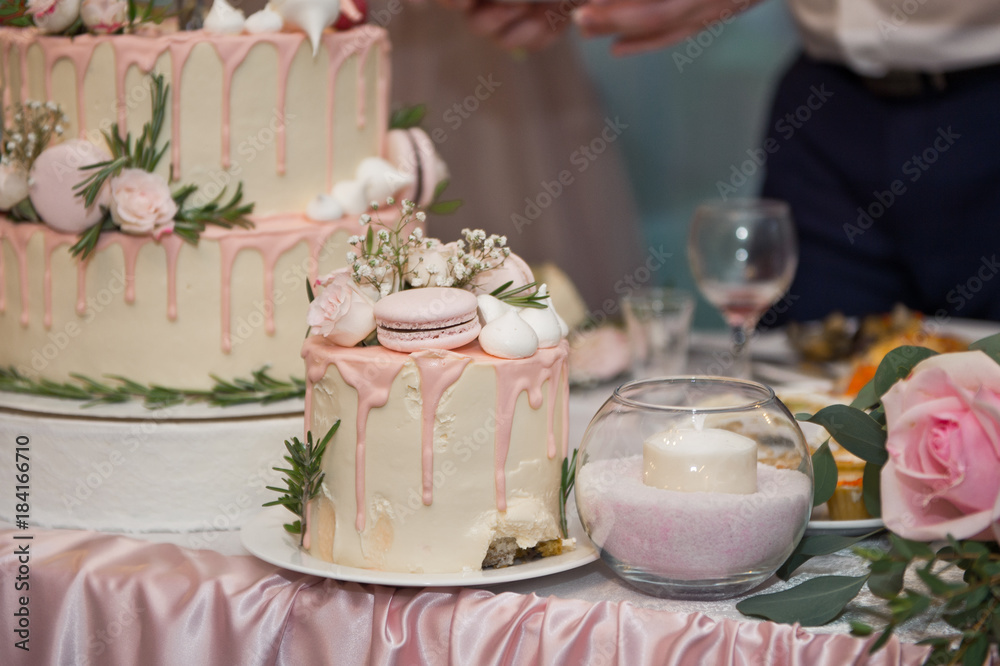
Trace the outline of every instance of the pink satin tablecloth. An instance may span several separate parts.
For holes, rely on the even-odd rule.
[[[871,641],[840,634],[815,634],[798,627],[751,620],[715,620],[700,612],[685,613],[651,609],[623,601],[597,601],[469,588],[410,589],[345,583],[287,571],[249,556],[228,555],[96,532],[34,529],[29,532],[0,531],[0,611],[3,617],[0,664],[106,664],[111,665],[196,664],[474,664],[478,666],[516,664],[661,665],[694,666],[703,664],[837,666],[848,664],[920,664],[928,649],[894,640],[873,656],[866,651]],[[29,596],[29,653],[17,648],[16,621],[20,594]],[[29,543],[29,591],[14,590],[19,564],[16,548]],[[13,536],[31,533],[32,540],[15,540]]]

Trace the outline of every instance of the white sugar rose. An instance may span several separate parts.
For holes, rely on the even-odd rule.
[[[139,235],[151,234],[159,238],[162,234],[172,231],[174,218],[178,210],[167,184],[161,176],[138,169],[123,169],[119,176],[110,179],[111,203],[109,208],[113,222],[124,232]]]
[[[374,300],[353,280],[350,270],[345,268],[334,272],[320,279],[318,283],[322,288],[310,305],[307,317],[307,322],[313,335],[322,335],[337,345],[345,347],[354,346],[366,339],[376,328],[374,313]]]
[[[82,21],[87,28],[89,32],[97,34],[108,34],[117,31],[126,24],[128,4],[125,0],[83,0],[81,5],[80,14]]]
[[[23,170],[10,163],[0,163],[0,211],[8,211],[29,196],[28,177]]]
[[[41,32],[53,34],[62,32],[71,26],[76,20],[80,14],[80,0],[28,0],[27,7],[27,12],[31,14],[34,22]]]

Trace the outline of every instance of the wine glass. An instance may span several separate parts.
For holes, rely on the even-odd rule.
[[[779,200],[749,198],[705,203],[699,206],[694,213],[688,240],[688,258],[696,284],[706,299],[720,311],[732,331],[732,363],[730,375],[737,377],[750,377],[750,365],[747,341],[763,313],[780,299],[790,285],[797,266],[798,255],[796,235],[787,203]]]

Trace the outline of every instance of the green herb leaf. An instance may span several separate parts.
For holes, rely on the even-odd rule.
[[[862,499],[866,510],[870,516],[877,518],[881,516],[881,498],[880,494],[881,480],[880,472],[883,466],[869,462],[865,466],[862,479]]]
[[[451,214],[460,208],[463,203],[463,200],[449,200],[445,201],[436,201],[427,207],[427,211],[430,213],[442,215]]]
[[[938,352],[920,346],[901,346],[892,350],[884,357],[879,366],[872,381],[875,394],[880,398],[886,393],[893,384],[909,375],[915,365],[921,361],[931,356],[937,355]]]
[[[566,511],[566,505],[570,494],[575,484],[575,477],[577,466],[577,460],[578,450],[574,449],[570,457],[563,457],[561,473],[560,500],[560,527],[563,538],[568,538],[569,534]]]
[[[832,496],[836,488],[838,475],[838,471],[827,440],[811,455],[814,472],[814,488],[813,507],[818,506],[828,501]]]
[[[992,358],[996,362],[1000,363],[1000,332],[974,342],[969,345],[969,349],[982,351]]]
[[[874,561],[870,566],[871,575],[868,581],[869,590],[876,596],[885,599],[894,599],[903,589],[904,577],[908,562],[892,559],[887,556],[882,559]]]
[[[850,452],[866,461],[881,465],[887,461],[888,457],[885,447],[886,434],[880,425],[867,414],[861,410],[844,405],[836,404],[824,408],[807,420],[823,426],[838,443]]]
[[[743,600],[736,605],[737,610],[746,615],[758,617],[781,623],[799,623],[804,626],[818,626],[833,620],[858,593],[867,580],[867,576],[854,577],[842,576],[822,576],[810,579],[796,586],[780,592],[760,595]]]
[[[869,409],[879,403],[879,396],[875,393],[874,381],[870,379],[859,391],[850,405],[851,407],[863,410]]]
[[[860,536],[851,537],[831,534],[808,535],[803,537],[790,556],[777,571],[776,575],[783,580],[788,580],[796,569],[813,557],[831,554],[849,547],[876,534],[881,530],[877,530]]]
[[[414,106],[406,107],[393,111],[389,123],[389,129],[409,129],[420,125],[426,115],[426,104],[420,104]]]

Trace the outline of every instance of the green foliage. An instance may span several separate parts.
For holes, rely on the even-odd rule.
[[[949,538],[948,544],[935,550],[928,544],[889,533],[889,549],[854,546],[852,551],[869,562],[869,572],[865,577],[817,576],[782,592],[751,597],[736,606],[743,613],[782,622],[799,622],[804,625],[821,624],[835,618],[866,582],[872,594],[884,600],[890,617],[870,649],[873,653],[885,645],[903,622],[934,612],[958,632],[955,638],[933,636],[921,642],[932,647],[926,663],[971,666],[979,666],[985,662],[991,647],[1000,643],[1000,545]],[[825,408],[812,416],[797,414],[797,418],[822,425],[846,449],[866,461],[863,479],[863,496],[866,508],[873,517],[881,515],[880,472],[888,457],[886,449],[887,426],[882,397],[898,381],[908,376],[919,362],[937,353],[924,347],[905,346],[891,351],[881,362],[872,381],[863,387],[850,406],[838,405]],[[859,540],[827,535],[804,537],[777,573],[785,581],[810,557],[831,553],[854,544]],[[815,501],[819,501],[829,491],[829,453],[818,450],[813,457],[816,484]],[[971,344],[1000,363],[1000,333]],[[852,633],[857,636],[871,636],[877,629],[864,622],[851,622]],[[906,571],[914,571],[919,585],[906,585]]]
[[[577,466],[577,458],[578,450],[574,449],[570,457],[564,457],[562,463],[560,493],[560,528],[563,538],[568,538],[568,526],[566,512],[566,505],[570,494],[575,484],[575,477]]]
[[[830,450],[829,441],[826,441],[811,455],[814,473],[814,490],[813,507],[818,506],[828,501],[832,496],[836,488],[838,473],[835,461]]]
[[[0,368],[0,391],[36,395],[55,398],[83,401],[85,407],[104,404],[118,404],[140,400],[148,409],[160,409],[179,404],[201,403],[221,407],[253,403],[268,404],[282,400],[305,397],[305,381],[295,378],[282,381],[269,376],[266,366],[252,373],[251,379],[236,379],[228,381],[212,375],[215,384],[209,390],[182,389],[153,385],[144,385],[116,374],[107,376],[110,382],[102,382],[80,374],[72,374],[73,382],[56,382],[46,379],[32,379],[22,374],[12,367]]]
[[[299,545],[302,546],[307,528],[308,515],[306,509],[309,501],[317,496],[325,475],[320,468],[325,448],[339,427],[341,420],[337,420],[318,443],[314,443],[312,432],[307,432],[305,444],[296,437],[284,442],[288,455],[283,456],[289,467],[273,467],[274,470],[284,474],[285,488],[269,486],[265,488],[282,494],[278,499],[265,503],[264,507],[281,505],[297,516],[298,520],[284,526],[289,533],[300,535]]]
[[[133,143],[131,134],[127,133],[122,137],[118,123],[113,123],[111,130],[102,132],[112,159],[81,167],[93,173],[74,187],[78,195],[83,197],[86,205],[91,206],[109,180],[121,174],[122,170],[133,168],[151,172],[156,169],[169,146],[169,141],[160,146],[160,135],[163,129],[170,88],[160,74],[150,74],[152,113],[151,120],[144,124],[140,137]],[[185,207],[189,197],[197,191],[197,185],[187,185],[171,195],[179,208],[174,220],[174,233],[195,246],[208,224],[230,229],[236,227],[249,228],[254,225],[248,218],[255,205],[242,203],[242,183],[239,183],[232,197],[223,204],[226,189],[206,204]],[[102,220],[84,231],[69,251],[83,260],[95,251],[102,232],[116,229],[106,210]],[[141,14],[137,14],[136,3],[129,2],[130,22],[137,19],[140,23],[150,20],[152,3],[147,4]]]
[[[538,284],[534,282],[515,288],[511,288],[513,281],[508,281],[493,290],[490,295],[510,305],[517,307],[525,307],[539,309],[544,309],[548,307],[544,300],[549,297],[539,295],[538,290]],[[531,294],[527,292],[534,290]]]
[[[408,129],[419,126],[426,115],[426,104],[420,104],[412,106],[400,108],[392,112],[389,123],[389,129]]]

